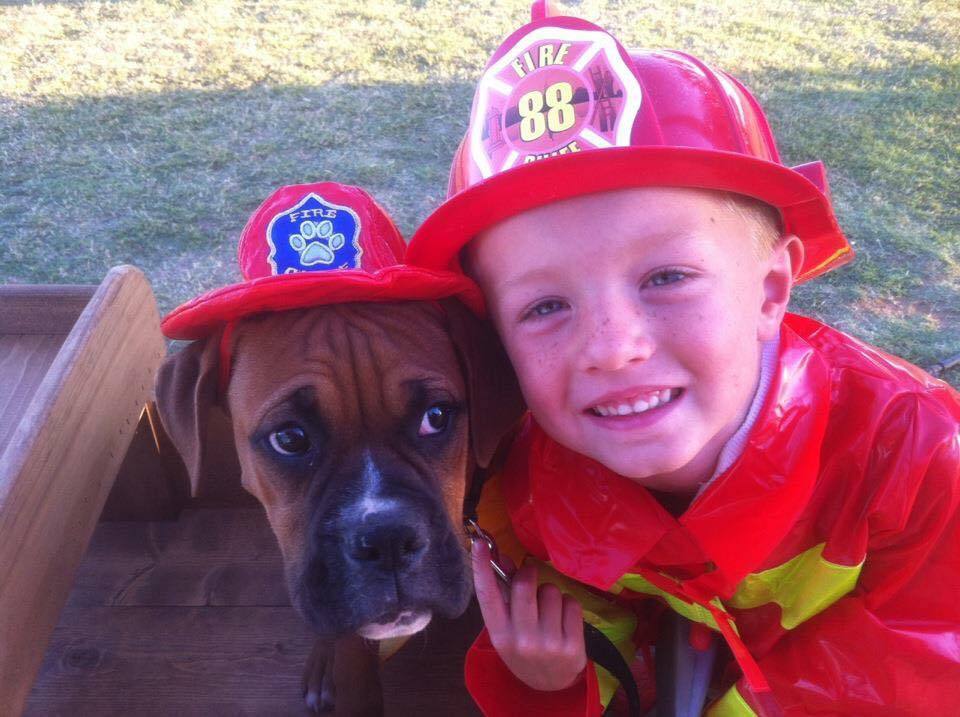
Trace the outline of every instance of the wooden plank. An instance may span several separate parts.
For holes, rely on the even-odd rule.
[[[115,607],[111,608],[66,608],[51,640],[51,644],[30,697],[25,715],[78,714],[84,715],[257,714],[297,714],[301,672],[313,641],[293,608],[237,608]]]
[[[64,335],[70,332],[73,326],[97,290],[97,286],[73,285],[0,285],[0,334],[17,334],[21,335],[44,334],[59,334]]]
[[[146,402],[151,398],[154,377],[165,350],[153,295],[143,274],[132,267],[118,267],[110,271],[75,324],[38,389],[0,459],[0,676],[0,703],[7,714],[19,714],[43,655],[45,646],[69,592],[75,570],[86,547],[107,494]]]
[[[53,638],[25,712],[26,716],[68,715],[306,715],[299,682],[313,639],[292,608],[268,607],[215,607],[203,608],[145,607],[66,608]],[[478,715],[462,683],[463,654],[479,629],[479,612],[473,607],[464,618],[454,622],[435,620],[425,633],[415,637],[383,667],[383,678],[386,712],[391,716]]]
[[[253,509],[186,509],[177,522],[99,522],[79,569],[67,607],[62,612],[26,708],[27,715],[80,714],[303,715],[299,680],[312,644],[311,634],[287,601],[279,551],[261,508]],[[384,666],[383,679],[388,715],[477,715],[462,684],[462,663],[468,646],[480,629],[479,613],[474,605],[462,619],[454,621],[435,621],[424,634],[416,636]]]
[[[261,509],[185,510],[177,522],[100,522],[80,565],[67,605],[72,607],[135,606],[289,606],[279,548]]]
[[[0,454],[3,453],[33,396],[54,360],[66,335],[37,335],[0,335]]]

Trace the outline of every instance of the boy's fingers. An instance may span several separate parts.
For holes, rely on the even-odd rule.
[[[563,614],[563,596],[560,590],[554,585],[550,583],[544,583],[538,588],[539,622],[541,631],[544,635],[558,640],[562,639],[564,633]]]
[[[499,564],[511,579],[516,570],[516,565],[510,557],[501,553],[498,557]],[[510,603],[510,584],[498,579],[497,583],[501,593],[504,603]]]
[[[579,652],[585,654],[583,614],[582,608],[576,599],[568,595],[563,595],[562,599],[563,629],[564,640],[570,644],[579,646]]]
[[[510,618],[517,633],[524,632],[529,633],[538,627],[537,582],[537,575],[536,568],[531,565],[523,565],[515,572],[511,581]]]
[[[507,607],[501,594],[497,578],[490,564],[490,555],[489,548],[481,541],[474,541],[471,550],[471,557],[474,579],[474,585],[477,598],[485,624],[491,633],[502,633],[509,625],[510,618]]]

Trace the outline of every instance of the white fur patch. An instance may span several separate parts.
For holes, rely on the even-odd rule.
[[[430,622],[432,618],[432,612],[428,610],[421,612],[411,610],[401,611],[396,620],[388,623],[369,623],[359,628],[357,632],[362,638],[374,640],[382,640],[415,634],[425,628]]]
[[[383,483],[383,477],[368,451],[364,451],[364,467],[363,476],[364,494],[357,506],[360,514],[360,520],[364,520],[370,515],[391,510],[397,507],[396,501],[382,498],[379,494]]]

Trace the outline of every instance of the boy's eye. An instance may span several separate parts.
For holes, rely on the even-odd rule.
[[[565,308],[565,304],[558,300],[550,299],[539,302],[527,311],[523,318],[533,318],[546,316],[557,312]]]
[[[675,270],[665,270],[653,274],[648,281],[649,284],[653,286],[662,286],[678,282],[686,278],[686,274],[683,272]]]

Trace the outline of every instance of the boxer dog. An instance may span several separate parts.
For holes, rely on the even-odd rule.
[[[500,437],[520,414],[514,377],[493,333],[453,300],[438,303],[343,304],[263,315],[239,322],[232,336],[232,367],[226,395],[217,396],[221,334],[193,343],[164,362],[156,386],[161,419],[187,466],[195,491],[202,474],[204,431],[209,410],[219,405],[230,417],[244,488],[261,501],[282,553],[287,587],[293,605],[319,637],[305,673],[305,697],[311,709],[333,709],[335,693],[339,713],[378,713],[381,709],[375,657],[359,638],[378,640],[407,636],[425,628],[432,616],[457,617],[466,609],[473,590],[461,522],[467,479],[474,466],[487,466]]]
[[[331,183],[282,187],[255,212],[241,236],[239,254],[245,282],[218,289],[183,305],[163,320],[167,337],[195,340],[163,363],[155,390],[162,423],[184,460],[196,496],[204,475],[205,437],[211,411],[221,410],[229,417],[244,488],[260,501],[280,547],[290,601],[317,636],[304,676],[304,697],[309,708],[347,714],[382,713],[377,651],[369,643],[401,639],[425,628],[433,616],[457,617],[466,609],[473,589],[462,516],[469,475],[489,464],[498,442],[521,414],[522,403],[511,366],[492,328],[477,318],[480,291],[467,278],[447,272],[422,271],[399,263],[404,243],[389,218],[361,189]]]

